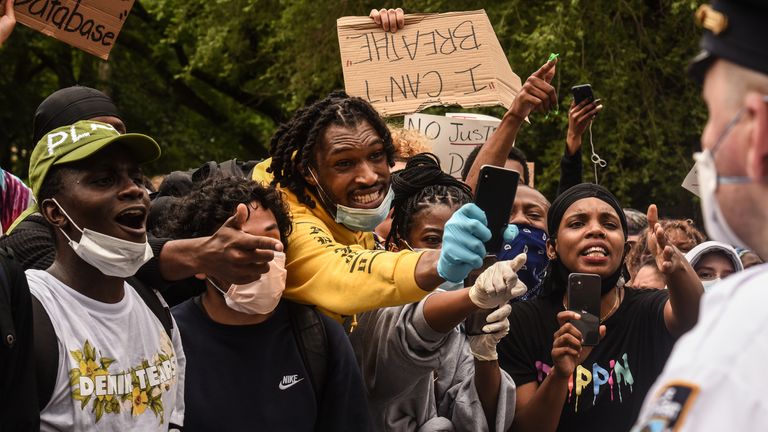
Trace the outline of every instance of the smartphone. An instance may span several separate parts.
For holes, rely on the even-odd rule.
[[[485,212],[489,228],[492,235],[491,239],[485,243],[487,254],[495,255],[501,248],[503,243],[503,234],[507,226],[515,197],[520,175],[517,171],[497,166],[483,165],[480,170],[474,201],[476,205]]]
[[[594,101],[594,95],[590,84],[581,84],[583,85],[578,85],[571,88],[574,99],[575,106],[579,104],[587,98],[590,102]]]
[[[582,334],[583,339],[582,346],[596,346],[599,341],[599,325],[601,294],[601,277],[595,274],[577,273],[571,273],[568,278],[567,295],[567,310],[574,311],[581,315],[581,319],[570,321]]]

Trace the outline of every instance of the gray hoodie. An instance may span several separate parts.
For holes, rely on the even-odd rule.
[[[470,352],[466,335],[457,328],[446,334],[437,332],[428,325],[423,314],[424,301],[397,307],[384,308],[361,314],[358,326],[349,336],[362,372],[368,396],[368,402],[376,431],[489,431],[486,419],[475,388],[473,357]],[[515,385],[510,376],[503,370],[496,417],[496,431],[506,431],[511,426],[515,407]]]

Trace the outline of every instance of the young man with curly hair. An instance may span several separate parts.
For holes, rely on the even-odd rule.
[[[265,430],[308,431],[316,430],[365,431],[371,426],[361,377],[348,339],[338,323],[306,306],[282,299],[286,279],[285,254],[277,253],[268,270],[258,281],[243,285],[211,276],[206,279],[207,290],[200,296],[178,305],[172,311],[180,328],[187,358],[185,402],[188,414],[185,420],[185,431],[244,430],[255,427]],[[213,177],[174,204],[162,230],[164,235],[183,239],[209,235],[227,223],[252,235],[271,237],[281,241],[289,251],[287,240],[291,230],[291,220],[286,206],[274,188],[264,187],[253,181],[236,177]],[[301,339],[303,330],[297,320],[297,314],[315,314],[327,342],[321,355],[327,356],[324,367],[307,360],[307,348]]]

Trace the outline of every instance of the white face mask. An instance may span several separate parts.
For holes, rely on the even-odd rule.
[[[354,231],[369,232],[373,230],[386,219],[391,207],[391,204],[394,198],[394,193],[390,186],[383,201],[378,207],[371,209],[363,209],[348,207],[338,204],[336,206],[336,214],[335,221],[344,225],[348,228]]]
[[[354,208],[332,203],[332,201],[322,188],[312,169],[308,169],[315,182],[320,193],[324,195],[329,204],[335,206],[336,210],[335,222],[339,223],[354,231],[367,232],[371,232],[386,219],[391,207],[391,204],[394,198],[394,193],[391,187],[388,188],[387,194],[382,202],[378,207],[371,209],[366,209]]]
[[[698,176],[700,191],[701,204],[705,228],[710,238],[737,247],[747,247],[745,243],[735,234],[727,222],[716,197],[716,191],[719,184],[726,183],[746,183],[750,179],[743,177],[719,177],[717,174],[714,160],[710,151],[706,150],[700,153],[696,153],[694,157],[697,162]]]
[[[51,198],[65,216],[82,235],[79,242],[72,240],[60,227],[59,229],[68,240],[68,244],[80,258],[100,271],[105,275],[123,278],[133,276],[139,268],[153,257],[153,252],[148,242],[137,243],[117,238],[85,228],[81,229],[69,216],[56,199]]]
[[[287,271],[285,267],[285,254],[281,252],[274,252],[274,259],[269,262],[270,269],[257,280],[248,284],[240,285],[232,284],[226,292],[210,279],[207,280],[224,295],[227,306],[236,311],[252,315],[264,315],[273,311],[277,306],[285,289],[287,276]]]
[[[716,284],[722,280],[718,277],[717,279],[707,280],[706,281],[702,280],[701,282],[703,286],[705,292],[710,290],[712,286]]]

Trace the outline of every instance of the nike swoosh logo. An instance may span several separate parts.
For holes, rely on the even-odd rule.
[[[279,385],[279,389],[281,390],[284,390],[293,386],[297,384],[302,381],[303,381],[304,378],[302,378],[298,380],[288,384],[283,384],[282,381]]]

